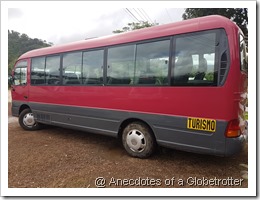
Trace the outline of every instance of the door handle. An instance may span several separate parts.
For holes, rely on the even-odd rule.
[[[25,99],[29,98],[27,97],[29,96],[24,96]]]

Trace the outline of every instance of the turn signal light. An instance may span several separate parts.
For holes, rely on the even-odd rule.
[[[241,131],[239,126],[239,122],[238,119],[234,119],[234,120],[229,121],[226,131],[226,137],[230,138],[239,137],[241,135]]]

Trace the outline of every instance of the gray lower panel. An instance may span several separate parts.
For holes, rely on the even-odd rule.
[[[12,106],[11,111],[12,109],[12,115],[18,117],[19,115],[19,111],[20,107],[22,104],[22,102],[16,101],[12,101]]]
[[[111,113],[104,111],[106,110],[92,109],[78,107],[62,106],[45,104],[31,103],[30,102],[30,106],[34,114],[36,121],[47,124],[50,124],[68,128],[76,129],[86,131],[90,131],[96,133],[108,135],[116,137],[117,135],[118,126],[120,121],[118,120],[121,116],[120,113],[115,113],[118,119],[112,117]]]
[[[187,129],[187,117],[172,116],[166,115],[150,114],[135,112],[118,111],[114,110],[89,108],[81,107],[57,105],[34,103],[29,103],[29,105],[32,110],[37,121],[42,123],[55,125],[63,127],[75,129],[108,135],[115,137],[117,137],[118,131],[122,122],[128,119],[139,119],[146,122],[152,129],[155,135],[157,142],[159,145],[191,152],[203,153],[224,156],[233,154],[235,150],[240,148],[241,145],[237,139],[228,139],[229,146],[234,143],[233,148],[228,148],[226,142],[227,142],[224,134],[227,124],[225,121],[217,121],[216,132],[210,132]]]

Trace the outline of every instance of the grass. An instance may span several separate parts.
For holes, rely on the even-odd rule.
[[[245,112],[244,117],[245,120],[248,120],[248,112]]]

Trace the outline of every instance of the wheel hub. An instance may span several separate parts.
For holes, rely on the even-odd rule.
[[[30,127],[34,126],[35,125],[35,121],[32,113],[29,113],[25,115],[23,119],[23,122],[25,126]]]
[[[143,133],[138,130],[134,129],[135,130],[131,130],[127,135],[126,140],[127,144],[132,151],[137,152],[141,152],[145,149],[146,145],[145,139]]]

